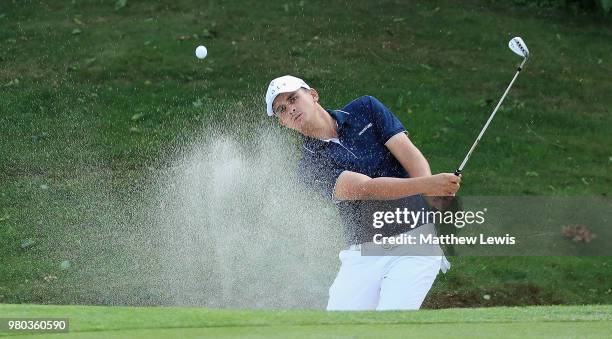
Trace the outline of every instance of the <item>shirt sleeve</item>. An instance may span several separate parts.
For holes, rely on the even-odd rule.
[[[308,189],[315,191],[331,201],[335,201],[333,197],[336,181],[340,175],[345,169],[340,167],[332,161],[317,155],[304,154],[301,159],[298,168],[297,177],[299,182]]]
[[[370,96],[364,96],[364,103],[372,116],[372,121],[379,140],[382,144],[386,143],[393,136],[401,132],[407,132],[400,120],[387,107],[374,97]]]

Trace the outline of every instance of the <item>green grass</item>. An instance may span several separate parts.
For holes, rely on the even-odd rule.
[[[319,90],[325,107],[337,107],[365,93],[379,98],[398,114],[436,173],[454,170],[520,62],[505,46],[511,36],[522,35],[533,55],[464,173],[463,195],[607,195],[611,192],[612,95],[611,23],[588,15],[572,16],[563,11],[514,7],[501,2],[462,1],[409,2],[379,1],[324,2],[196,1],[128,1],[127,7],[115,10],[115,0],[63,2],[30,1],[0,4],[0,252],[0,303],[106,303],[101,299],[78,296],[78,287],[63,284],[78,273],[59,269],[60,262],[69,256],[75,262],[87,236],[108,223],[97,215],[113,209],[124,197],[149,185],[156,171],[169,166],[177,152],[212,124],[221,130],[265,125],[263,95],[269,79],[287,73],[298,75]],[[439,278],[425,304],[429,307],[554,304],[612,303],[610,257],[542,258],[454,258],[451,273]],[[192,55],[197,44],[206,43],[210,55],[201,62]],[[118,201],[84,198],[111,196]],[[35,242],[33,246],[20,246],[27,238]],[[58,277],[54,283],[43,279],[50,275]]]
[[[443,310],[412,312],[351,312],[236,310],[221,310],[190,308],[146,308],[18,305],[1,305],[0,310],[4,317],[46,317],[69,318],[69,332],[54,335],[60,337],[142,337],[152,338],[173,336],[188,337],[263,337],[267,338],[308,337],[354,337],[364,338],[422,336],[436,338],[461,337],[479,338],[496,337],[510,338],[533,337],[605,337],[612,328],[611,306],[594,306],[510,307]]]

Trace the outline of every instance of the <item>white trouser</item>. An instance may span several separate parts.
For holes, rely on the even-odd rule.
[[[351,249],[341,251],[339,255],[341,266],[336,278],[329,290],[328,311],[337,310],[418,310],[431,287],[439,271],[445,272],[451,266],[443,255],[425,256],[361,256],[360,246],[351,246]],[[424,225],[412,231],[434,230],[433,225]]]

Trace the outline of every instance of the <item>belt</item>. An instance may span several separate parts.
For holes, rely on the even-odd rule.
[[[435,234],[435,225],[431,223],[425,224],[416,228],[400,234],[392,235],[395,236],[413,234],[426,233],[431,232]],[[361,244],[353,244],[349,246],[348,250],[361,251],[362,245],[366,245],[371,246],[375,244],[372,242],[368,242]],[[387,250],[394,248],[398,246],[404,246],[400,244],[392,244],[384,243],[386,244],[375,245]]]
[[[352,244],[354,245],[350,245],[348,249],[349,250],[361,251],[362,245],[363,244]],[[378,245],[387,250],[396,247],[401,245],[393,244],[389,244],[385,243],[385,244]]]

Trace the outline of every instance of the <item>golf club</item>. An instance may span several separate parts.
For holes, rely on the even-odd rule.
[[[497,111],[523,67],[527,60],[529,56],[529,51],[526,45],[523,40],[519,37],[515,37],[509,41],[509,48],[515,53],[520,56],[524,58],[517,70],[517,71],[489,118],[482,129],[480,133],[461,164],[458,169],[453,173],[458,176],[462,173],[463,169],[482,137],[495,115]]]

